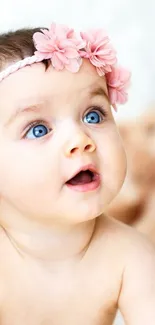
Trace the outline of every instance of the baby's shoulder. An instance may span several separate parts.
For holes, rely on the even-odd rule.
[[[153,270],[155,270],[155,251],[153,246],[147,238],[131,227],[124,224],[112,218],[106,216],[102,216],[96,219],[96,227],[89,248],[85,257],[90,270],[89,275],[93,273],[95,283],[102,283],[105,293],[113,292],[113,298],[115,302],[118,301],[122,284],[128,277],[131,278],[135,276],[137,270],[141,271],[143,264],[147,266],[146,274],[152,274]]]
[[[146,256],[146,259],[151,256],[155,257],[155,247],[145,235],[140,233],[135,229],[112,218],[104,215],[104,216],[99,217],[97,226],[96,235],[96,243],[97,241],[100,248],[100,254],[107,254],[110,260],[110,257],[114,259],[114,261],[116,256],[118,262],[118,259],[121,264],[122,262],[122,266],[129,262],[130,258],[135,260],[140,258],[142,256]]]

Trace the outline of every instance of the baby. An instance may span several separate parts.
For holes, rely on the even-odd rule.
[[[155,325],[155,251],[147,239],[129,227],[103,214],[105,209],[116,196],[121,188],[126,174],[126,157],[112,113],[111,107],[116,109],[118,104],[126,103],[127,97],[126,89],[131,75],[118,66],[115,52],[106,33],[102,30],[98,30],[81,33],[78,38],[72,29],[65,26],[52,24],[50,29],[23,29],[0,36],[0,171],[0,325],[111,325],[119,308],[127,325]]]

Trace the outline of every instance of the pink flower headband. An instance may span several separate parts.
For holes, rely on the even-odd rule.
[[[12,73],[25,66],[45,60],[50,59],[53,67],[58,71],[62,70],[65,68],[71,72],[75,73],[78,72],[82,63],[82,58],[89,59],[91,63],[95,66],[99,76],[105,76],[107,84],[110,102],[114,109],[117,110],[116,104],[124,104],[128,98],[127,89],[129,85],[130,77],[130,72],[117,66],[117,62],[116,53],[111,44],[108,35],[102,30],[93,30],[86,32],[81,32],[78,40],[73,30],[63,25],[60,25],[53,23],[49,29],[41,29],[41,32],[34,32],[33,39],[36,50],[33,56],[21,60],[10,66],[0,73],[0,81]]]

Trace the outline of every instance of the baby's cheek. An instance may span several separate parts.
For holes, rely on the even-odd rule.
[[[52,170],[52,161],[47,160],[45,153],[40,150],[36,150],[30,147],[16,144],[11,144],[10,147],[7,142],[6,150],[2,150],[2,158],[0,161],[0,176],[1,182],[0,186],[4,192],[10,192],[15,191],[17,196],[17,193],[23,190],[26,192],[29,188],[29,192],[37,189],[37,187],[39,191],[43,186],[44,189],[47,180],[51,179]]]

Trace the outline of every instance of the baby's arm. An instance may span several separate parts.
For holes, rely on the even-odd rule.
[[[141,241],[137,240],[137,244],[134,240],[132,252],[127,252],[127,264],[125,267],[123,276],[122,287],[119,300],[119,307],[122,314],[124,318],[126,325],[155,325],[155,251],[153,246],[146,240],[142,238]]]

